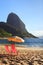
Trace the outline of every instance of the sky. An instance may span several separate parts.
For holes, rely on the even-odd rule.
[[[42,36],[43,34],[43,0],[0,0],[0,21],[6,22],[8,14],[12,12],[15,13],[16,13],[26,26],[26,28],[28,31],[29,32],[36,36]]]

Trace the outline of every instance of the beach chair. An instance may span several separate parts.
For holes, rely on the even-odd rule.
[[[8,46],[9,45],[5,45],[5,49],[7,53],[10,53],[11,52]]]
[[[17,50],[14,44],[12,44],[10,45],[11,49],[7,46],[9,45],[5,45],[5,49],[8,54],[10,53],[11,54],[17,55]]]
[[[13,53],[17,53],[17,50],[14,44],[11,44],[11,50]]]

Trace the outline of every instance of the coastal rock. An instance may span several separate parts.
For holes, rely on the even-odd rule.
[[[35,36],[31,34],[27,31],[25,27],[26,27],[22,20],[19,18],[19,16],[14,13],[10,13],[7,18],[7,24],[11,25],[13,28],[18,29],[16,30],[20,32],[20,36],[25,37],[35,37]]]
[[[6,23],[2,22],[0,22],[0,28],[11,34],[13,35],[11,36],[17,36],[24,37],[28,37],[31,38],[29,37],[37,38],[35,36],[28,32],[26,28],[25,29],[25,25],[22,21],[18,16],[19,15],[13,14],[15,13],[10,13],[7,18],[7,22]]]
[[[8,16],[7,21],[7,23],[14,27],[15,28],[22,32],[22,31],[25,32],[26,31],[25,26],[25,25],[18,16],[14,13],[10,13]]]

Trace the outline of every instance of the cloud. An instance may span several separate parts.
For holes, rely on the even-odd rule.
[[[41,36],[43,36],[43,30],[38,30],[40,31],[31,31],[32,34],[38,37]]]

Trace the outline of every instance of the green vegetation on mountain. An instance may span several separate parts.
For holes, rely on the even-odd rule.
[[[0,28],[0,37],[11,37],[12,35],[12,34],[5,31],[4,29]]]

